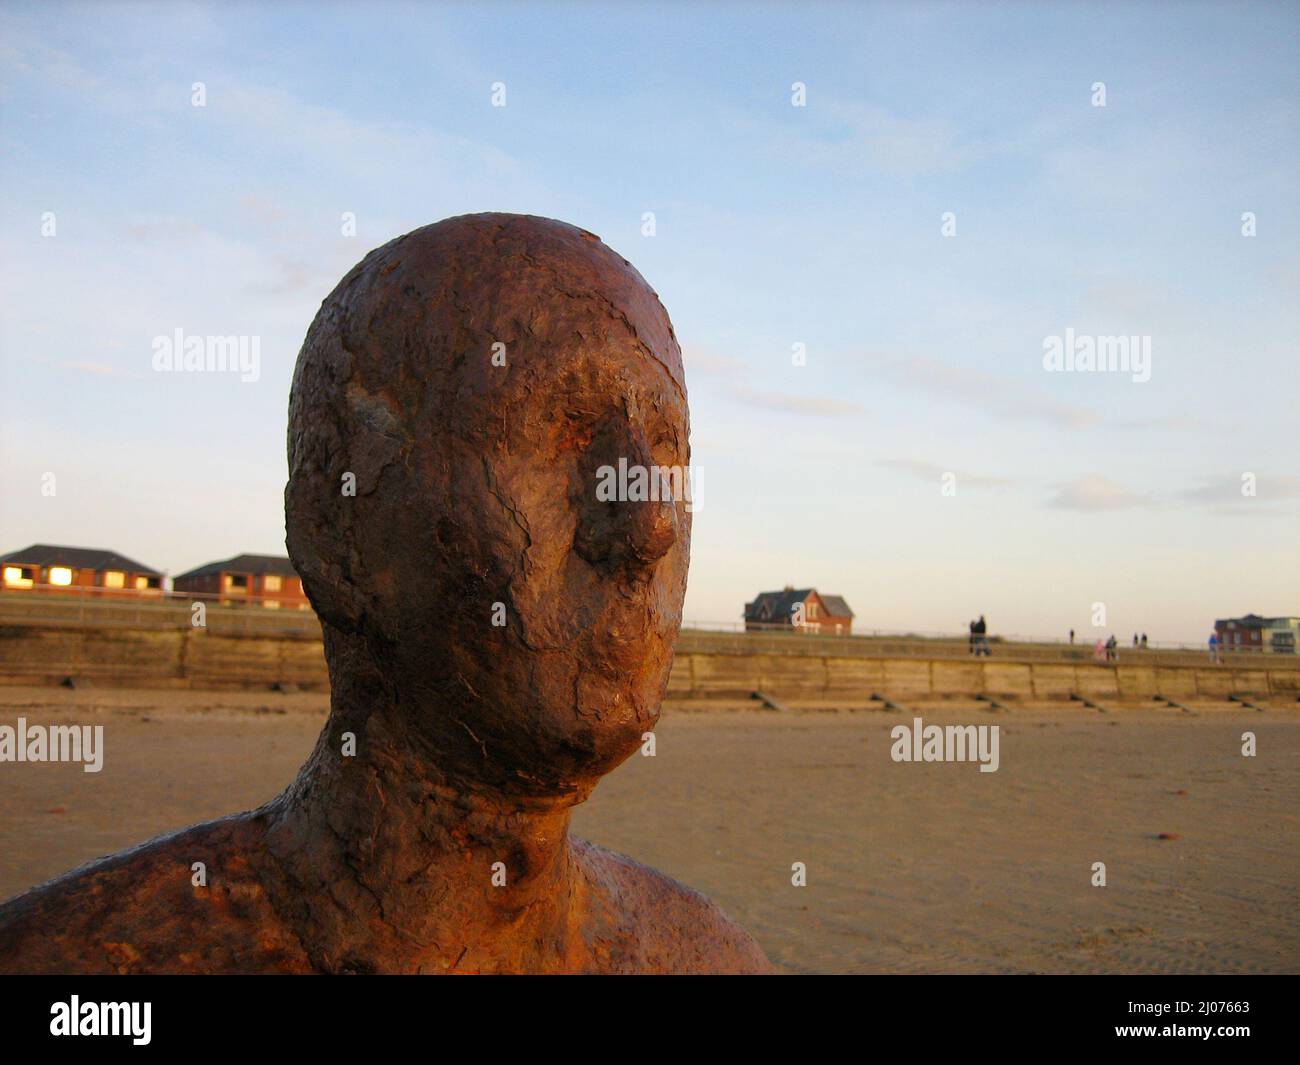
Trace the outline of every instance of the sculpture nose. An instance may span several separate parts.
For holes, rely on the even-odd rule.
[[[620,510],[616,523],[626,538],[628,561],[645,567],[665,556],[678,539],[677,496],[680,492],[680,485],[675,485],[672,468],[657,465],[648,441],[640,425],[629,424],[626,442],[629,469],[633,470],[626,494],[616,505]],[[634,487],[634,479],[641,482]]]
[[[628,508],[627,529],[630,552],[634,558],[644,565],[658,561],[671,549],[678,539],[678,527],[677,504],[672,498],[665,498],[661,495],[659,501],[627,502],[618,504]]]
[[[684,501],[683,472],[679,469],[656,465],[647,439],[639,425],[609,421],[597,431],[587,462],[595,476],[584,484],[575,548],[580,556],[604,571],[647,569],[667,554],[681,536],[679,506]],[[592,492],[592,483],[600,487]]]

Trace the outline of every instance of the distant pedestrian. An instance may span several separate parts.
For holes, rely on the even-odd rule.
[[[1071,629],[1069,631],[1069,642],[1072,646],[1075,642],[1075,630]]]
[[[1148,648],[1148,638],[1146,633],[1141,633],[1140,647],[1144,650]]]
[[[1139,637],[1137,633],[1134,633],[1132,640],[1133,647],[1138,649],[1139,645]]]
[[[1217,663],[1220,661],[1219,652],[1219,639],[1218,641],[1217,631],[1211,633],[1208,641],[1210,658]]]
[[[1106,646],[1099,637],[1094,644],[1094,659],[1099,662],[1105,660],[1107,656]]]
[[[976,651],[977,655],[981,654],[985,656],[991,656],[991,650],[987,638],[987,624],[984,615],[981,614],[979,618],[975,624],[974,631],[976,635]]]
[[[1118,642],[1113,633],[1109,638],[1106,644],[1106,657],[1108,661],[1118,661]]]
[[[969,622],[969,653],[973,655],[977,654],[976,622],[973,620]]]

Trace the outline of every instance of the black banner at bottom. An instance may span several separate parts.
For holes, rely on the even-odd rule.
[[[752,978],[723,989],[675,981],[631,984],[613,979],[421,979],[409,977],[16,977],[0,978],[0,1052],[71,1049],[94,1054],[113,1045],[131,1052],[282,1050],[373,1051],[413,1039],[434,1053],[475,1054],[460,1039],[485,1039],[484,1050],[508,1047],[516,1040],[543,1053],[575,1052],[570,1040],[580,1037],[594,1051],[606,1036],[665,1037],[670,1053],[725,1047],[737,1041],[786,1036],[810,1049],[842,1035],[862,1047],[903,1044],[928,1051],[949,1046],[966,1050],[1117,1047],[1130,1043],[1137,1052],[1202,1046],[1219,1053],[1279,1048],[1293,1041],[1295,1006],[1283,998],[1291,983],[1266,977],[863,977],[832,990],[818,980]],[[552,1040],[565,1039],[565,1048],[546,1046]]]

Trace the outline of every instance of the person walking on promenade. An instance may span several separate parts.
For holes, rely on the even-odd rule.
[[[1069,642],[1072,646],[1075,642],[1075,630],[1071,629],[1069,631]]]
[[[1208,641],[1210,658],[1217,663],[1220,661],[1218,636],[1217,631],[1211,633]]]

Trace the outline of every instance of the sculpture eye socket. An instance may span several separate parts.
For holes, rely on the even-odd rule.
[[[620,412],[606,416],[593,429],[590,444],[580,457],[578,482],[573,501],[578,517],[574,539],[574,552],[604,574],[646,571],[669,551],[679,536],[676,502],[677,490],[659,475],[664,465],[657,462],[643,430]]]

